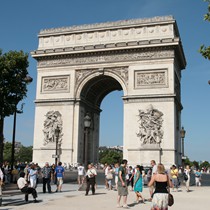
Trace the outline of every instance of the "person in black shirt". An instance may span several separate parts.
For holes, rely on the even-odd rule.
[[[148,185],[149,187],[155,184],[155,190],[153,194],[152,202],[152,206],[151,210],[160,209],[167,209],[168,207],[168,194],[170,190],[170,187],[172,187],[172,184],[168,176],[165,171],[165,168],[163,164],[158,164],[157,169],[157,173],[152,176],[151,180]]]

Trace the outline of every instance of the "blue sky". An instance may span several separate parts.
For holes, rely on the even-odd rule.
[[[34,1],[22,0],[9,0],[1,2],[0,13],[0,48],[5,52],[12,50],[22,50],[28,53],[38,48],[38,33],[42,29],[103,22],[137,18],[148,18],[156,16],[162,16],[173,15],[177,22],[187,62],[186,68],[182,73],[182,79],[181,83],[182,91],[182,103],[184,108],[182,112],[182,124],[186,128],[185,149],[185,154],[192,160],[210,160],[209,150],[210,146],[210,86],[207,84],[210,79],[210,61],[204,59],[198,52],[200,45],[203,44],[210,45],[210,23],[204,21],[203,16],[207,11],[207,4],[201,0],[131,0],[108,0],[104,1],[94,0],[62,0],[58,1],[54,0],[38,0]],[[102,103],[100,145],[122,145],[123,104],[121,98],[123,92],[113,92],[106,97]],[[17,116],[17,121],[16,140],[27,146],[33,144],[34,115],[35,107],[34,103],[36,91],[36,61],[30,57],[29,74],[33,77],[34,81],[29,87],[28,95],[27,99],[23,101],[25,104],[23,114]],[[5,119],[4,135],[6,139],[11,141],[12,137],[13,123],[13,116]]]

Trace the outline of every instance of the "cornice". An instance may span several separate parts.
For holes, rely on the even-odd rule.
[[[64,55],[71,55],[88,53],[90,54],[100,52],[104,52],[120,50],[133,50],[141,48],[143,50],[146,48],[155,48],[160,47],[158,48],[174,47],[178,46],[179,40],[179,38],[166,38],[162,39],[157,39],[145,40],[137,41],[119,42],[94,45],[86,45],[67,47],[49,49],[47,48],[43,49],[39,49],[31,52],[31,56],[38,60],[40,57]]]
[[[137,25],[149,25],[158,24],[162,23],[162,24],[170,22],[175,22],[173,16],[155,16],[157,17],[147,18],[135,19],[125,20],[121,20],[113,22],[107,22],[91,24],[77,25],[72,26],[68,27],[53,28],[47,29],[43,29],[40,31],[39,36],[48,36],[54,34],[74,33],[83,31],[102,30],[106,30],[107,28],[111,29],[116,28],[114,29],[128,27],[133,27]]]
[[[137,151],[177,151],[175,149],[163,148],[155,148],[149,147],[151,148],[131,148],[126,150],[130,151],[134,151],[132,152]]]
[[[180,100],[178,99],[176,94],[155,94],[157,95],[153,94],[155,95],[146,95],[130,96],[123,96],[122,98],[124,103],[136,103],[147,102],[145,103],[152,102],[172,102],[176,103],[178,110],[182,111],[183,107]]]
[[[76,103],[76,99],[74,98],[57,98],[53,99],[37,99],[33,102],[37,105],[35,106],[46,106],[53,105],[51,106],[56,105],[56,106],[59,105],[59,106],[62,105],[60,106],[67,105],[71,105],[75,103]]]
[[[125,104],[126,103],[131,103],[148,102],[173,102],[175,101],[175,97],[177,97],[173,94],[162,94],[158,95],[158,94],[156,95],[146,95],[130,96],[126,96],[122,97],[122,98]]]

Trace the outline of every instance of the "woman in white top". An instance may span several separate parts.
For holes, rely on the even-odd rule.
[[[29,175],[30,185],[32,188],[36,188],[37,186],[37,180],[38,172],[35,168],[35,166],[36,165],[32,164],[29,171]]]
[[[2,192],[3,178],[4,176],[2,171],[0,167],[0,207],[2,204]]]
[[[189,165],[186,165],[186,169],[185,167],[184,172],[186,174],[188,178],[185,182],[186,186],[186,191],[189,192],[190,178],[190,169]]]

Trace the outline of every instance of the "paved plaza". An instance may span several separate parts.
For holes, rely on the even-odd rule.
[[[48,209],[55,210],[62,208],[62,210],[80,210],[107,209],[111,210],[122,209],[116,207],[117,191],[109,190],[111,191],[106,190],[103,185],[97,186],[96,195],[89,194],[91,195],[85,196],[85,191],[78,191],[78,184],[63,184],[63,192],[59,193],[52,193],[50,194],[46,193],[42,193],[42,185],[37,186],[38,196],[39,203],[32,203],[33,199],[31,195],[29,197],[30,203],[25,204],[23,194],[8,196],[3,196],[3,205],[0,209],[9,210],[15,209],[22,210],[26,209],[31,210],[35,209],[44,210]],[[199,187],[191,186],[190,192],[186,192],[183,185],[179,190],[179,192],[172,192],[175,200],[175,204],[168,209],[180,210],[184,209],[187,210],[210,209],[210,187]],[[139,209],[146,210],[150,209],[151,203],[146,201],[145,204],[141,203],[135,205],[135,193],[130,190],[128,198],[128,204],[130,209],[134,210]],[[149,198],[149,192],[147,187],[145,187],[143,193],[145,199]],[[52,185],[52,189],[55,190],[55,185]]]

